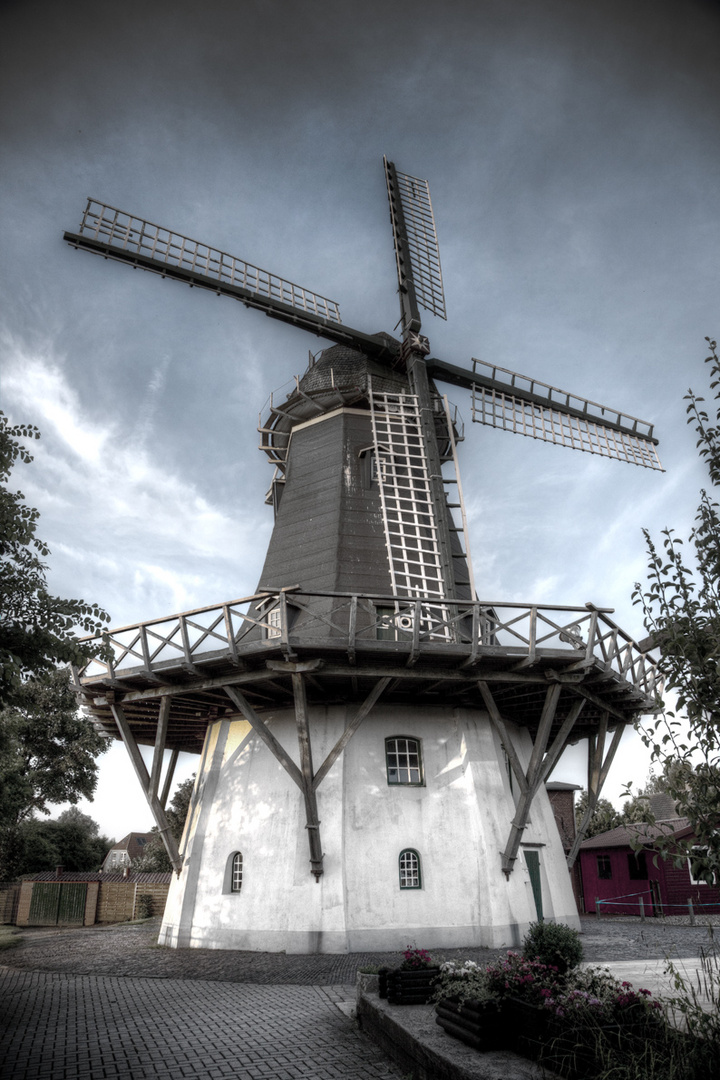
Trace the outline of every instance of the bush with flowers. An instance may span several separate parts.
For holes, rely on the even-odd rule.
[[[409,944],[403,952],[403,961],[401,962],[399,970],[404,971],[408,971],[425,970],[435,966],[432,958],[428,951],[424,949],[419,949]]]
[[[490,981],[486,968],[468,959],[462,964],[451,961],[440,964],[440,974],[436,983],[435,993],[433,998],[436,1002],[451,1001],[461,1005],[471,1001],[476,1006],[498,1010],[501,1004],[501,995],[490,986]]]
[[[535,960],[530,960],[518,953],[511,951],[503,957],[486,966],[489,988],[502,998],[513,997],[534,1005],[542,1006],[549,995],[554,996],[562,991],[562,982],[557,968]]]
[[[543,1005],[560,1017],[590,1018],[595,1015],[605,1022],[617,1023],[655,1021],[662,1017],[662,1006],[647,989],[634,990],[631,983],[619,980],[612,975],[607,967],[592,967],[572,972],[560,992],[543,994]]]

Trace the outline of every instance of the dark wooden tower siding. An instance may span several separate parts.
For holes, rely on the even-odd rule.
[[[359,415],[343,410],[301,425],[293,431],[286,478],[264,567],[261,576],[259,589],[284,587],[297,584],[307,592],[357,592],[371,594],[391,594],[391,585],[378,487],[370,479],[370,462],[360,453],[372,443],[369,412]]]
[[[272,451],[282,448],[284,478],[276,482],[276,521],[257,591],[272,590],[297,585],[305,592],[337,592],[379,596],[393,594],[381,499],[369,399],[370,385],[375,393],[410,394],[409,382],[403,372],[392,373],[357,351],[337,346],[324,351],[310,367],[281,409],[271,417],[263,431],[273,434]],[[451,537],[456,599],[470,599],[468,568],[450,505],[446,506],[447,528]],[[433,386],[439,443],[447,442],[447,424],[439,395]]]

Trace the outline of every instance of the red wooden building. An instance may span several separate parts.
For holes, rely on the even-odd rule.
[[[671,856],[663,859],[655,846],[655,841],[662,835],[685,841],[694,835],[686,818],[676,817],[649,825],[642,823],[621,826],[584,841],[580,849],[580,863],[583,891],[583,908],[585,912],[597,912],[603,915],[687,915],[691,911],[696,915],[720,913],[720,887],[717,883],[710,885],[693,877],[690,859],[684,858],[677,867]],[[637,849],[637,840],[642,842],[642,849]]]

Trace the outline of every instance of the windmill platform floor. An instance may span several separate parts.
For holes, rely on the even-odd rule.
[[[395,964],[399,955],[288,955],[156,948],[158,919],[142,923],[79,929],[23,928],[21,945],[3,952],[0,970],[0,1076],[5,1080],[95,1080],[99,1078],[240,1078],[244,1080],[334,1080],[338,1078],[401,1078],[405,1073],[359,1031],[351,1016],[357,967],[372,963]],[[698,956],[712,948],[712,929],[706,925],[583,918],[585,961],[607,964],[623,978],[636,976],[653,990],[661,990],[666,955],[683,962],[688,972]],[[512,1079],[528,1075],[529,1062],[504,1053],[496,1071],[488,1054],[468,1058],[480,1071],[454,1073],[458,1076]],[[503,951],[476,949],[447,952],[482,961]]]

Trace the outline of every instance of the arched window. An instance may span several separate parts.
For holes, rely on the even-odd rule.
[[[385,740],[387,777],[388,784],[423,785],[423,780],[420,741],[409,737],[393,737]]]
[[[420,889],[422,886],[420,860],[418,852],[413,849],[405,849],[400,853],[399,860],[399,881],[401,889]]]
[[[233,855],[232,865],[231,892],[240,892],[242,887],[243,867],[243,857],[241,852],[238,852]]]
[[[243,856],[241,852],[237,851],[231,853],[226,862],[223,884],[223,894],[236,893],[241,892],[243,877]]]

